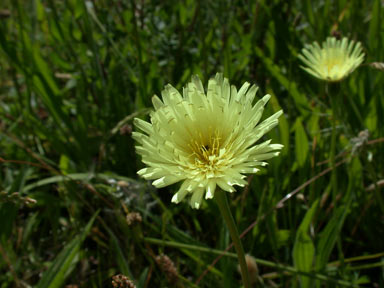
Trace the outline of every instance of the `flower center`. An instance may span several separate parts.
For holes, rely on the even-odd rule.
[[[332,59],[326,59],[324,64],[327,68],[328,74],[334,67],[335,66],[340,66],[341,62],[339,59],[335,58],[330,58]]]
[[[210,135],[205,137],[200,132],[198,139],[194,139],[189,146],[192,151],[192,155],[195,159],[195,164],[200,167],[205,166],[205,167],[209,166],[212,167],[217,161],[220,154],[220,144],[222,139],[217,131],[214,133],[210,133]]]
[[[198,157],[201,158],[199,159],[205,162],[209,162],[212,155],[213,156],[218,156],[219,154],[219,149],[220,141],[219,143],[220,138],[218,137],[213,137],[215,138],[210,138],[209,144],[202,145],[200,148],[200,153],[198,153]]]

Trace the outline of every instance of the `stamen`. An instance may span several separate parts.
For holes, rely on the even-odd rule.
[[[204,137],[200,132],[198,135],[198,139],[192,140],[189,146],[192,151],[192,153],[195,157],[195,164],[200,167],[203,166],[212,166],[217,160],[220,155],[220,146],[222,137],[217,129],[214,133],[210,133],[210,137]]]

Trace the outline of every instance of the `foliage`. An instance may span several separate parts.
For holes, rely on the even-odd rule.
[[[229,236],[213,200],[205,201],[201,211],[191,210],[188,203],[172,204],[170,200],[178,185],[158,190],[135,174],[143,166],[135,153],[131,132],[133,117],[147,118],[152,96],[169,83],[180,89],[197,73],[204,83],[219,71],[238,87],[245,81],[260,85],[257,98],[268,93],[272,95],[265,118],[283,108],[284,114],[278,127],[268,134],[275,143],[285,144],[282,154],[256,175],[248,178],[249,186],[231,195],[231,205],[240,231],[250,228],[243,238],[244,248],[259,264],[253,275],[260,287],[346,287],[384,287],[384,197],[383,193],[384,163],[384,75],[380,65],[384,58],[383,5],[381,0],[361,1],[281,1],[210,1],[38,0],[2,0],[0,4],[0,268],[0,287],[112,287],[111,276],[122,273],[140,287],[238,287],[240,279],[232,252],[223,252],[229,244]],[[342,82],[327,84],[314,78],[301,69],[297,56],[304,45],[316,41],[321,42],[331,35],[360,41],[366,54],[365,63]],[[219,254],[225,255],[207,272],[206,270]]]

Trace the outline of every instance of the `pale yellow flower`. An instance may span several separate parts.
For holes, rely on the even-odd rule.
[[[209,80],[207,93],[198,77],[192,77],[192,81],[184,88],[182,96],[172,85],[167,85],[162,92],[162,100],[155,95],[152,100],[155,109],[150,115],[150,123],[137,118],[133,122],[143,133],[133,132],[134,139],[141,144],[135,148],[148,168],[142,169],[137,173],[146,179],[154,180],[153,185],[159,188],[178,182],[183,181],[178,191],[172,198],[172,202],[178,203],[189,194],[191,195],[190,203],[193,208],[199,208],[204,194],[206,199],[213,198],[217,186],[228,192],[235,192],[234,185],[243,186],[247,184],[244,174],[260,171],[255,167],[267,165],[264,161],[277,155],[283,146],[279,144],[270,144],[271,140],[255,145],[260,138],[278,124],[278,118],[282,113],[281,110],[259,124],[265,106],[271,95],[266,95],[253,106],[253,102],[258,88],[254,85],[250,87],[250,83],[244,83],[238,92],[221,74],[217,74],[215,78]]]
[[[310,45],[306,44],[298,58],[308,66],[306,67],[301,67],[310,74],[320,79],[332,82],[340,81],[354,71],[364,60],[364,54],[360,42],[348,41],[347,37],[341,40],[337,40],[333,37],[329,37],[322,43],[322,47],[316,42]]]

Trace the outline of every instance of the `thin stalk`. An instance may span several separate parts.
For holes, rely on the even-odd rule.
[[[173,241],[169,241],[161,239],[147,237],[143,237],[142,240],[145,242],[152,244],[170,247],[174,247],[176,248],[192,250],[197,251],[219,255],[221,255],[233,258],[237,258],[237,255],[234,253],[216,249],[214,249],[207,247],[200,246],[198,245],[186,244]]]
[[[380,267],[384,266],[384,262],[382,261],[379,262],[370,264],[368,264],[362,265],[350,267],[347,268],[347,270],[356,270],[369,269],[373,268]]]
[[[254,258],[256,263],[260,265],[281,270],[285,271],[291,274],[297,274],[307,276],[316,279],[329,282],[338,284],[342,286],[352,287],[356,287],[357,285],[353,283],[349,282],[345,280],[336,279],[326,275],[314,272],[307,272],[301,271],[291,266],[286,265],[269,261],[264,259]],[[210,253],[218,255],[222,255],[233,258],[237,258],[237,255],[234,253],[216,249],[189,244],[186,244],[173,241],[166,241],[166,240],[147,237],[140,238],[145,242],[156,245],[160,245],[164,246],[203,252]],[[349,262],[363,260],[382,257],[384,253],[374,254],[376,255],[361,256],[348,259],[344,262]],[[334,262],[327,266],[336,266],[340,263],[339,262]]]
[[[360,261],[364,261],[368,260],[373,259],[384,257],[384,252],[382,252],[380,253],[368,255],[358,256],[344,259],[344,263],[350,263]],[[327,264],[329,265],[327,266],[338,266],[340,265],[340,261],[335,261]]]
[[[241,274],[243,283],[245,288],[250,288],[250,282],[248,273],[248,269],[246,264],[244,251],[235,222],[231,213],[227,198],[227,193],[221,190],[217,190],[215,194],[215,198],[218,205],[221,213],[228,228],[231,238],[233,242],[238,256],[238,260],[240,265]]]
[[[328,92],[328,83],[326,83],[326,94],[329,99],[331,104],[332,114],[332,134],[331,139],[330,160],[330,167],[334,167],[335,163],[336,143],[336,120],[337,122],[336,112],[337,106],[334,99],[335,95],[331,96]],[[335,201],[335,200],[337,196],[337,174],[336,169],[333,169],[332,172],[331,179],[333,200]]]

